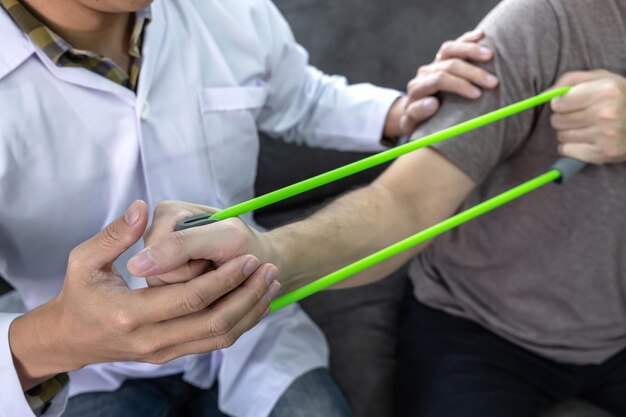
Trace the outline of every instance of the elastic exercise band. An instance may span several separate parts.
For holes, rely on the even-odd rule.
[[[290,293],[278,298],[271,303],[271,310],[275,311],[301,300],[328,287],[338,283],[347,278],[418,245],[471,220],[541,187],[549,183],[559,180],[563,174],[558,169],[554,168],[535,178],[445,220],[414,235],[398,242],[323,277]]]
[[[210,220],[223,220],[227,218],[240,216],[245,213],[250,212],[349,176],[392,160],[408,153],[463,134],[545,103],[568,92],[572,87],[563,87],[558,89],[554,89],[456,125],[419,139],[374,155],[322,174],[224,209],[209,216]]]

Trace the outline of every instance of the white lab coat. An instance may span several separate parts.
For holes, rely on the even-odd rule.
[[[257,128],[283,140],[304,142],[313,146],[347,150],[378,150],[385,115],[399,92],[363,85],[347,86],[343,78],[329,77],[308,66],[306,52],[296,44],[285,21],[269,0],[157,0],[152,6],[152,18],[145,35],[144,60],[137,94],[83,68],[57,68],[17,27],[2,9],[0,17],[0,272],[16,289],[28,310],[55,296],[62,286],[68,252],[121,214],[134,199],[144,199],[151,207],[167,198],[225,207],[252,197],[259,143]],[[227,350],[182,358],[162,366],[134,363],[98,364],[72,373],[69,395],[98,390],[114,390],[128,377],[157,376],[184,372],[186,381],[208,389],[218,378],[220,408],[231,416],[265,417],[290,383],[306,371],[327,364],[327,348],[321,332],[296,305],[270,316]],[[13,366],[8,340],[8,327],[16,315],[0,312],[0,417],[31,416]],[[59,416],[68,393],[66,389],[46,415]],[[125,261],[140,248],[136,245],[117,261],[118,270],[125,271]],[[132,288],[146,285],[143,279],[125,276]]]

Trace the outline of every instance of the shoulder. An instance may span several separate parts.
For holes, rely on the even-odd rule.
[[[488,14],[484,21],[495,27],[523,29],[528,32],[533,32],[537,38],[545,35],[545,29],[571,31],[578,27],[593,27],[598,30],[617,21],[623,22],[626,14],[626,0],[503,0]]]
[[[557,16],[553,7],[551,0],[502,0],[484,19],[480,25],[498,31],[514,34],[513,30],[522,31],[525,36],[532,35],[538,37],[546,34],[543,31],[547,28],[557,29]]]

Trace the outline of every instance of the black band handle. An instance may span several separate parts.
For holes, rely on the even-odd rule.
[[[175,231],[179,231],[184,230],[195,227],[211,224],[220,221],[211,219],[209,214],[204,213],[199,215],[192,216],[178,222],[177,222]]]
[[[567,157],[561,157],[551,168],[560,171],[561,177],[555,181],[558,184],[565,184],[586,166],[586,163],[579,160]]]

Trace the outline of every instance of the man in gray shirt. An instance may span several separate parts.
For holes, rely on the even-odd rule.
[[[504,0],[481,24],[487,35],[485,43],[496,50],[496,60],[487,67],[501,79],[500,87],[473,104],[445,95],[440,113],[418,133],[426,134],[562,84],[576,85],[565,98],[531,111],[399,159],[372,185],[342,197],[311,218],[263,234],[234,219],[177,234],[170,233],[174,219],[184,207],[198,213],[199,207],[170,203],[154,218],[157,232],[147,240],[148,249],[141,256],[149,256],[155,266],[142,270],[133,259],[128,264],[132,274],[146,276],[165,274],[175,281],[176,268],[195,258],[211,259],[219,264],[241,253],[251,253],[280,267],[283,291],[289,291],[338,268],[546,171],[561,153],[593,163],[564,187],[548,186],[438,238],[429,244],[369,270],[351,282],[352,286],[378,279],[414,256],[409,272],[415,296],[407,298],[399,358],[399,411],[401,416],[440,417],[536,416],[547,404],[580,395],[619,415],[626,415],[626,226],[626,136],[625,132],[626,72],[626,0]]]

